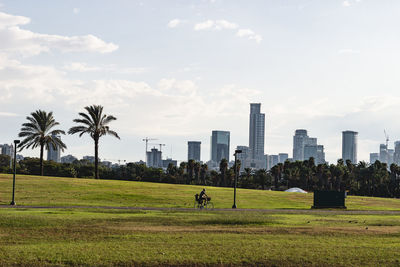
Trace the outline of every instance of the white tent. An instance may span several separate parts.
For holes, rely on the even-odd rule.
[[[301,188],[293,187],[295,188],[291,188],[284,191],[286,192],[290,192],[303,193],[307,193],[307,191],[301,189]]]

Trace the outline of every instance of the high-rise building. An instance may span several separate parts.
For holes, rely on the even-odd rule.
[[[162,160],[162,164],[163,168],[168,168],[168,165],[171,164],[176,167],[177,167],[177,160],[173,160],[172,158],[168,158],[164,160]]]
[[[49,161],[53,161],[59,163],[61,162],[61,152],[59,147],[54,148],[50,143],[49,148],[47,151],[47,160]],[[52,137],[57,137],[55,138],[61,139],[61,136],[59,135],[54,135],[53,133]]]
[[[211,161],[212,161],[219,164],[219,163],[222,159],[226,159],[229,163],[229,158],[230,154],[229,150],[230,146],[230,132],[228,131],[218,131],[214,130],[216,131],[212,131],[211,142]]]
[[[1,154],[10,156],[11,157],[12,157],[14,152],[13,145],[12,145],[5,144],[1,145]]]
[[[77,161],[77,158],[71,155],[68,155],[61,157],[61,163],[73,163],[76,159]]]
[[[306,144],[304,147],[304,160],[309,160],[310,158],[314,158],[314,162],[316,162],[317,158],[317,145],[310,145]]]
[[[251,103],[250,106],[249,134],[249,147],[251,155],[251,159],[258,160],[262,161],[264,156],[265,129],[265,114],[260,113],[261,103]]]
[[[322,145],[317,145],[317,151],[316,164],[324,164],[326,163],[325,158],[324,146]]]
[[[236,150],[241,150],[242,152],[237,154],[237,159],[240,161],[241,165],[240,171],[242,171],[246,168],[249,167],[250,161],[250,150],[248,146],[238,146],[237,145]]]
[[[380,144],[379,155],[379,161],[383,163],[388,163],[389,159],[388,149],[387,148],[386,144]]]
[[[287,159],[288,161],[288,154],[286,153],[279,153],[278,155],[279,163],[284,163]]]
[[[155,148],[152,148],[150,152],[149,150],[146,154],[147,156],[147,166],[150,167],[161,168],[163,167],[162,156],[162,152]]]
[[[379,161],[379,153],[370,153],[370,159],[369,163],[372,164],[376,162],[378,159]]]
[[[358,163],[357,162],[357,144],[358,132],[350,131],[343,131],[342,134],[342,158],[344,161],[349,160],[354,164]]]
[[[396,141],[394,144],[395,147],[394,150],[393,162],[398,165],[400,165],[400,141]]]
[[[188,161],[191,159],[196,161],[200,161],[201,153],[201,142],[199,141],[188,141]]]
[[[86,160],[90,162],[91,163],[95,163],[95,157],[93,156],[83,156],[83,160]]]
[[[304,160],[304,147],[308,138],[309,138],[307,134],[307,130],[303,129],[297,129],[293,138],[293,160],[296,161],[300,161]]]

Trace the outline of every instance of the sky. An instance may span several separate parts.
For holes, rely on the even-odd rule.
[[[248,145],[250,103],[262,103],[261,109],[266,115],[265,154],[288,153],[292,156],[293,136],[295,129],[307,129],[310,136],[318,138],[318,143],[325,146],[326,159],[332,163],[341,157],[341,132],[348,129],[359,132],[358,160],[369,161],[369,152],[378,152],[380,143],[385,143],[384,129],[390,137],[389,147],[393,148],[393,142],[400,139],[400,124],[396,122],[400,101],[400,28],[400,1],[344,0],[291,0],[272,1],[264,0],[177,0],[139,1],[129,0],[44,1],[0,0],[0,143],[12,143],[29,114],[38,109],[52,111],[61,129],[66,130],[75,125],[72,121],[85,106],[96,104],[103,105],[105,113],[118,117],[110,126],[121,135],[121,141],[107,135],[100,140],[100,159],[114,161],[118,160],[135,161],[144,159],[145,145],[142,139],[146,137],[157,138],[154,144],[163,143],[163,157],[171,157],[180,161],[187,159],[187,141],[202,141],[201,159],[208,162],[210,156],[210,136],[212,130],[227,130],[231,132],[231,152],[238,145]],[[94,154],[93,141],[87,136],[66,135],[62,137],[68,148],[62,155],[71,154],[80,157]],[[22,151],[23,156],[39,156],[39,149]]]

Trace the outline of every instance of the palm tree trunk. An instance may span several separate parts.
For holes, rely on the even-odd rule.
[[[43,176],[44,174],[43,158],[44,150],[44,144],[41,144],[40,147],[40,175]]]
[[[99,142],[98,138],[94,138],[95,146],[95,179],[99,179],[98,168],[98,140]]]

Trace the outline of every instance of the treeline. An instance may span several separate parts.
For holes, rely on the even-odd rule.
[[[293,187],[298,187],[307,191],[322,190],[328,190],[347,191],[352,195],[400,198],[400,167],[394,164],[388,168],[387,164],[377,161],[372,164],[361,162],[357,164],[353,164],[349,161],[338,160],[337,164],[323,164],[315,165],[313,157],[310,160],[280,163],[268,171],[262,169],[254,171],[246,168],[240,173],[237,187],[253,189],[262,189],[283,190]],[[101,179],[107,179],[154,182],[181,184],[190,184],[214,186],[232,187],[234,183],[235,172],[234,167],[229,167],[227,160],[222,160],[218,170],[209,170],[207,165],[191,160],[183,162],[177,167],[170,164],[166,171],[159,168],[148,168],[144,164],[130,163],[113,168],[109,168],[99,164],[99,175]],[[71,164],[48,161],[44,161],[44,174],[48,176],[83,178],[94,178],[94,164],[86,160],[78,160]],[[17,163],[17,174],[39,175],[41,170],[39,158],[26,158]],[[10,157],[0,154],[0,172],[10,172]],[[240,168],[240,161],[237,166]]]

